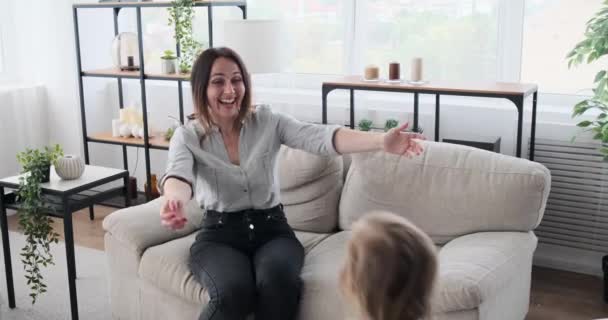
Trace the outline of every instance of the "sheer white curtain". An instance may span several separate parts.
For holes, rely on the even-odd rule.
[[[2,177],[15,174],[19,172],[19,167],[16,160],[16,154],[26,148],[39,148],[49,144],[49,123],[47,109],[47,102],[46,89],[42,86],[25,86],[5,85],[0,87],[0,127],[0,145],[2,149],[0,153],[0,176]]]

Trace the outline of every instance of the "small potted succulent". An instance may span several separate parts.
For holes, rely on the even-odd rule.
[[[393,128],[397,127],[399,124],[397,120],[393,119],[387,119],[385,123],[384,131],[386,132]]]
[[[176,72],[176,65],[177,57],[173,51],[171,50],[165,50],[162,56],[161,57],[161,69],[163,74],[175,74]]]
[[[370,131],[372,128],[372,121],[368,119],[361,119],[358,124],[358,127],[360,131]]]

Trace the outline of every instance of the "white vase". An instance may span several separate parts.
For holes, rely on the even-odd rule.
[[[83,160],[79,156],[75,155],[66,155],[57,160],[55,167],[55,170],[58,176],[64,180],[70,180],[79,178],[83,173],[85,168],[85,164]]]
[[[176,59],[161,59],[161,70],[163,74],[175,74],[176,72],[176,64],[175,66]]]

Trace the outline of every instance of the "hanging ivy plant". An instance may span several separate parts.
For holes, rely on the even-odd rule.
[[[42,268],[54,263],[50,250],[50,244],[58,242],[59,235],[53,230],[51,218],[46,214],[51,209],[44,204],[40,184],[48,178],[49,171],[51,164],[55,164],[56,160],[64,154],[59,144],[52,148],[46,147],[43,151],[36,149],[28,149],[17,154],[17,159],[22,168],[23,176],[20,177],[17,192],[17,200],[20,204],[19,215],[19,223],[26,238],[25,245],[20,253],[27,283],[31,290],[30,296],[34,305],[38,296],[46,291],[47,286],[43,281],[43,277],[41,273]]]
[[[180,72],[185,73],[190,72],[194,61],[200,52],[203,46],[202,44],[194,39],[193,34],[192,21],[194,17],[194,11],[193,4],[194,0],[173,0],[171,7],[167,9],[169,13],[168,25],[175,27],[175,33],[174,37],[181,50],[180,58],[178,63]]]

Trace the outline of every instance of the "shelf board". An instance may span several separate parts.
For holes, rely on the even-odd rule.
[[[184,74],[180,73],[174,74],[160,74],[150,73],[145,75],[146,80],[147,79],[154,80],[174,80],[179,81],[177,80],[186,81],[190,81],[191,74],[189,73]]]
[[[141,138],[133,138],[113,137],[111,132],[103,132],[89,135],[87,141],[94,142],[110,144],[123,145],[139,147],[144,147],[144,140]],[[149,139],[150,148],[157,149],[168,150],[169,146],[169,141],[166,141],[162,133],[158,133]]]
[[[83,76],[94,77],[101,77],[122,78],[132,78],[137,79],[140,75],[140,71],[124,71],[114,68],[108,68],[106,69],[100,69],[96,70],[84,71],[82,73]]]
[[[117,1],[106,1],[108,2],[88,3],[81,3],[72,5],[75,8],[112,8],[135,7],[140,7],[144,8],[149,7],[171,7],[172,5],[171,1],[125,1],[121,2]],[[237,1],[239,0],[197,0],[193,3],[195,7],[224,6],[246,6],[246,0]]]
[[[139,71],[122,71],[115,68],[105,68],[107,69],[102,69],[83,71],[81,76],[92,77],[99,77],[120,78],[124,78],[137,79],[141,76]],[[144,75],[144,79],[155,80],[162,80],[185,81],[190,81],[190,73],[184,74],[170,74],[150,73]]]
[[[97,204],[116,208],[125,208],[125,202],[124,195],[120,195],[99,203]],[[137,198],[131,198],[130,201],[130,206],[134,206],[146,203],[147,201],[144,192],[138,191],[137,194]]]

